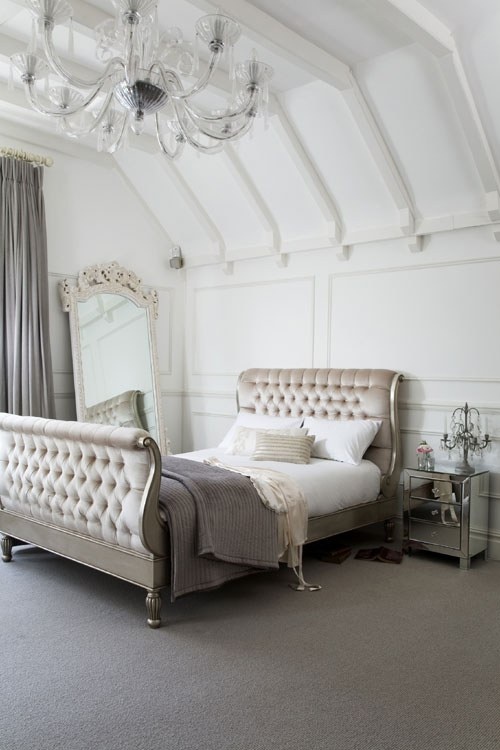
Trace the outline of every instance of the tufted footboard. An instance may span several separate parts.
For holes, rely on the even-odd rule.
[[[169,571],[168,535],[159,516],[158,503],[161,463],[159,448],[145,430],[0,414],[0,529],[3,561],[11,561],[13,538],[28,542],[136,584],[147,589],[148,625],[158,627],[160,623],[160,589],[168,583]]]

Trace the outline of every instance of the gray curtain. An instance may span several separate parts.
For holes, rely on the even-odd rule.
[[[50,418],[55,416],[52,369],[49,333],[47,248],[43,184],[43,169],[13,158],[0,158],[0,392],[0,411],[23,415],[30,415]]]

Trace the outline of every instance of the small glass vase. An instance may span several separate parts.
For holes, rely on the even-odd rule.
[[[434,470],[435,466],[434,452],[432,448],[425,442],[427,441],[422,441],[417,449],[417,466],[419,470],[429,471]]]

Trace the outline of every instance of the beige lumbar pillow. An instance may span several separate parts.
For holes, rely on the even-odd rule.
[[[299,428],[271,429],[256,429],[243,426],[236,427],[233,435],[225,451],[226,454],[247,456],[251,456],[256,448],[256,443],[257,435],[264,433],[270,435],[285,435],[294,436],[307,435],[309,429]]]
[[[310,462],[311,451],[315,439],[315,435],[303,435],[299,436],[281,435],[269,435],[263,432],[256,435],[256,448],[251,458],[258,461],[271,461],[306,464]]]

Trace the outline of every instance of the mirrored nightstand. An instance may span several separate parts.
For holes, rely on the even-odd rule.
[[[446,466],[439,466],[435,470],[429,471],[408,468],[404,470],[404,511],[407,542],[409,551],[424,549],[460,558],[460,569],[465,570],[470,568],[471,558],[482,553],[486,559],[488,536],[489,471],[477,471],[469,475],[456,474],[454,469],[448,470]]]

